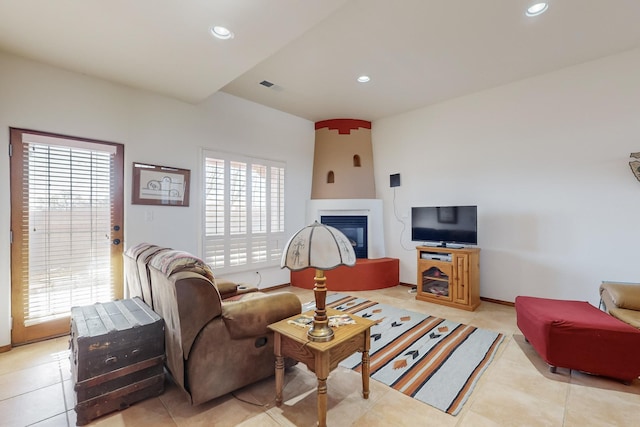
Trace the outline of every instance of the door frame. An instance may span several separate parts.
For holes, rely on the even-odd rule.
[[[123,297],[123,266],[124,216],[124,144],[111,142],[20,128],[10,128],[10,198],[11,220],[11,311],[12,318],[11,333],[11,345],[19,345],[68,334],[70,326],[70,316],[60,318],[27,327],[20,323],[24,317],[24,313],[22,309],[23,299],[22,293],[23,285],[20,275],[23,270],[24,254],[28,254],[28,247],[24,247],[21,237],[25,226],[22,222],[22,213],[21,209],[24,193],[22,188],[24,160],[22,154],[23,134],[40,135],[50,137],[112,146],[117,150],[113,161],[112,208],[112,222],[110,238],[112,243],[110,252],[113,282],[113,291],[117,300]],[[114,224],[119,225],[115,230]]]

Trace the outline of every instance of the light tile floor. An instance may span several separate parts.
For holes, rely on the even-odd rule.
[[[505,339],[496,356],[460,413],[455,418],[372,380],[370,399],[362,400],[360,374],[340,367],[332,372],[328,381],[328,425],[333,426],[567,426],[640,426],[640,379],[629,385],[560,368],[556,374],[549,373],[547,366],[524,339],[516,325],[514,308],[485,302],[473,313],[415,300],[405,286],[375,291],[348,292],[380,302],[505,333]],[[94,421],[89,425],[102,426],[241,426],[247,427],[316,426],[316,376],[299,364],[285,374],[284,404],[279,408],[275,406],[273,377],[196,407],[190,406],[180,390],[168,380],[163,395],[137,403],[125,410],[108,415]],[[0,355],[0,426],[74,426],[76,421],[68,355],[68,338],[59,338],[16,348]],[[298,295],[303,303],[313,300],[312,291],[296,288],[286,288]]]

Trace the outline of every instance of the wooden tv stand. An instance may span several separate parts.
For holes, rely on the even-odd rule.
[[[471,311],[475,310],[480,305],[479,284],[479,248],[462,248],[458,249],[443,247],[417,246],[417,286],[416,299]]]

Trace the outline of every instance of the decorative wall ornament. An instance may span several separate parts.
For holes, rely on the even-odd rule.
[[[189,206],[189,192],[190,170],[184,169],[133,162],[132,183],[132,204],[176,206]]]
[[[638,180],[640,181],[640,161],[630,161],[629,164],[633,173]],[[630,157],[638,159],[640,159],[640,152],[635,152],[637,153],[632,153],[631,152]]]

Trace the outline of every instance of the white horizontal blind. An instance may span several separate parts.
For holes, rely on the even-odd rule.
[[[114,299],[114,280],[112,276],[110,231],[112,222],[112,174],[115,151],[109,146],[71,141],[66,145],[64,139],[47,137],[25,134],[23,138],[23,192],[22,221],[26,226],[20,236],[22,246],[29,252],[22,255],[28,258],[28,263],[22,263],[23,325],[29,326],[69,315],[71,306],[85,305]]]
[[[204,234],[205,238],[203,242],[204,245],[203,252],[206,262],[211,266],[221,268],[225,265],[225,239],[226,208],[225,195],[226,191],[225,168],[225,161],[220,159],[205,158],[205,173]]]
[[[268,191],[270,208],[268,214],[268,219],[271,229],[271,234],[268,246],[268,256],[270,262],[280,263],[283,247],[286,242],[281,240],[285,237],[285,224],[284,220],[285,202],[285,198],[284,194],[285,188],[285,169],[282,167],[272,166],[270,169],[269,183],[270,187],[269,193]],[[277,238],[272,237],[277,236]]]
[[[267,212],[268,208],[267,201],[267,173],[268,167],[263,165],[252,164],[251,195],[251,219],[252,235],[254,236],[251,254],[253,263],[267,262],[267,233],[268,229],[267,222]]]
[[[247,164],[230,160],[229,165],[229,187],[230,191],[227,199],[229,208],[229,233],[230,239],[229,243],[230,255],[228,264],[231,266],[238,266],[247,264],[247,239],[248,235],[247,218],[247,200],[249,195],[247,193]]]
[[[207,151],[205,155],[205,185],[203,259],[217,271],[234,271],[252,269],[279,264],[284,241],[284,184],[285,168],[283,163]]]

